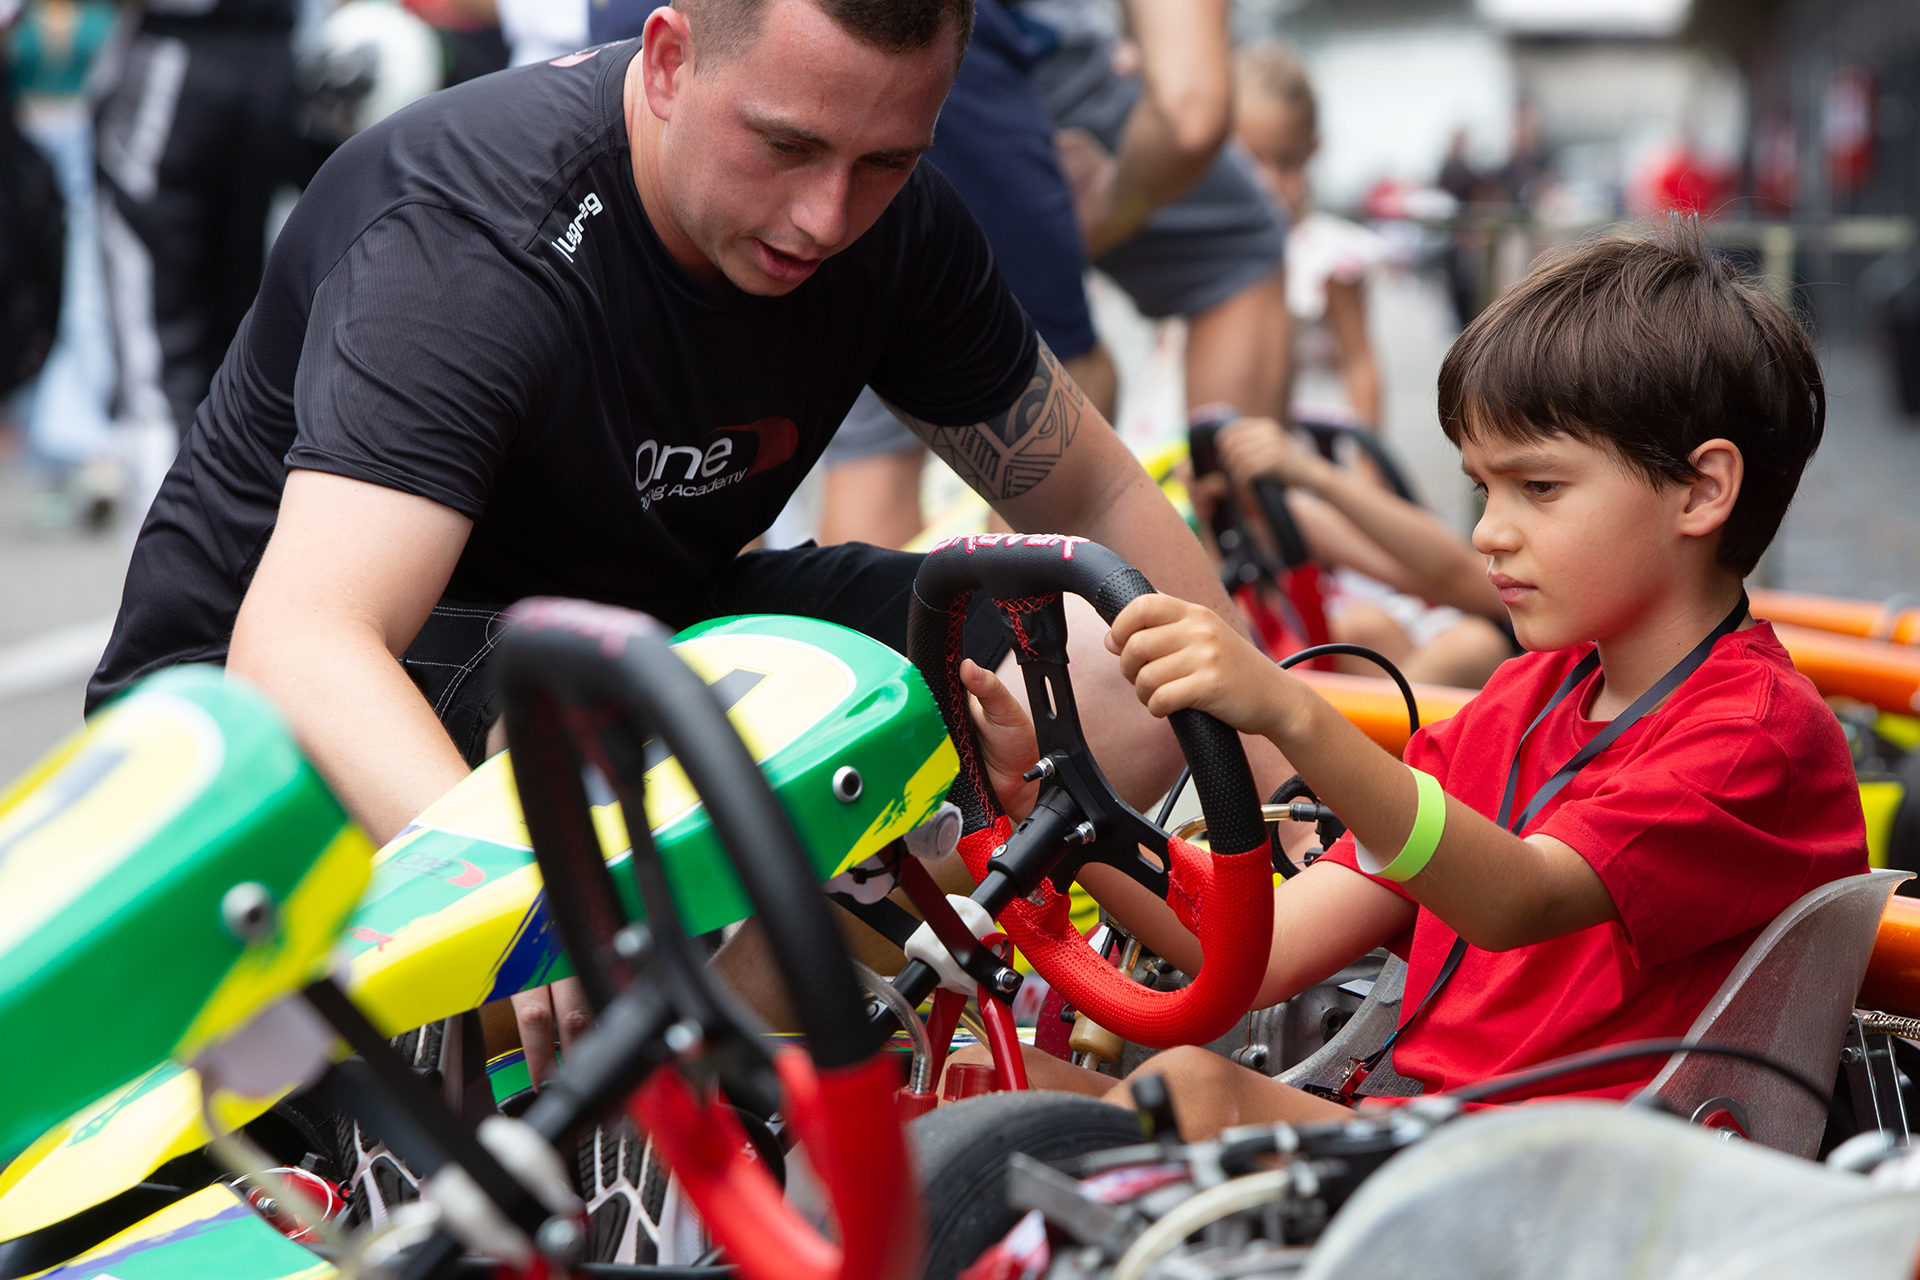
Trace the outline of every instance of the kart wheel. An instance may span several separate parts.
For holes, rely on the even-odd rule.
[[[939,1108],[916,1121],[909,1127],[919,1179],[925,1190],[927,1227],[926,1280],[950,1280],[1009,1232],[1022,1214],[1007,1205],[1005,1165],[1014,1151],[1050,1162],[1144,1141],[1138,1113],[1078,1094],[1031,1091],[981,1095]]]

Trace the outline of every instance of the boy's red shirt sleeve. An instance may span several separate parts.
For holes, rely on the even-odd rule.
[[[1864,827],[1851,759],[1839,724],[1764,623],[1726,638],[1672,697],[1583,770],[1522,834],[1543,833],[1564,841],[1590,863],[1614,901],[1620,920],[1500,954],[1470,949],[1453,981],[1395,1048],[1396,1069],[1446,1088],[1574,1052],[1635,1038],[1683,1035],[1759,932],[1800,895],[1825,882],[1867,870]],[[1415,735],[1403,758],[1435,776],[1451,795],[1494,819],[1519,737],[1587,647],[1512,659],[1458,716]],[[1522,754],[1516,810],[1604,724],[1582,716],[1596,689],[1591,679],[1542,722]],[[1417,917],[1403,1017],[1415,1010],[1457,935],[1423,907]],[[1654,1060],[1626,1063],[1542,1087],[1547,1093],[1629,1094],[1659,1069]],[[1350,837],[1343,837],[1325,856],[1358,872]]]

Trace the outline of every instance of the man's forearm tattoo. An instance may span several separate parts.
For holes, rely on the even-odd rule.
[[[1027,492],[1047,477],[1069,448],[1088,401],[1043,343],[1029,384],[1006,413],[984,422],[956,427],[937,426],[915,418],[896,408],[894,412],[920,435],[930,448],[972,487],[989,499],[1013,499]]]

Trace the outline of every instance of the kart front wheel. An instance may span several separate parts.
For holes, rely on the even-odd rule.
[[[916,1120],[909,1130],[920,1185],[924,1188],[927,1229],[925,1280],[951,1280],[1012,1229],[1022,1214],[1007,1204],[1007,1159],[1015,1151],[1043,1161],[1056,1161],[1144,1141],[1139,1112],[1076,1094],[1040,1091],[988,1093],[942,1107]]]

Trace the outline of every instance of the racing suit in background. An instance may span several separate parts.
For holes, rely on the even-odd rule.
[[[99,68],[100,97],[95,116],[102,244],[119,375],[114,407],[128,460],[128,502],[136,527],[260,284],[270,203],[279,187],[304,185],[319,157],[298,130],[299,101],[291,42],[297,0],[150,0],[127,15],[127,25]]]

